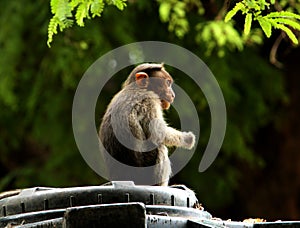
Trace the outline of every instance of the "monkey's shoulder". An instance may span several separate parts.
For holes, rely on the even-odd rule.
[[[128,111],[135,111],[141,113],[148,112],[152,110],[156,110],[160,111],[161,109],[159,96],[153,92],[152,91],[128,90],[121,90],[120,92],[116,94],[112,101],[111,100],[110,108],[116,110],[120,112],[128,113]]]

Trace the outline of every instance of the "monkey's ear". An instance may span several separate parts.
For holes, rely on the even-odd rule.
[[[144,72],[139,72],[135,74],[136,80],[137,85],[141,88],[146,88],[148,85],[149,79],[148,81],[149,77],[148,74]]]

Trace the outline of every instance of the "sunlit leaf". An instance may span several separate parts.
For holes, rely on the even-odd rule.
[[[293,28],[297,30],[300,30],[300,23],[291,19],[287,18],[274,18],[276,19],[271,19],[269,20],[277,24],[279,24],[277,23],[288,25]]]
[[[84,23],[83,21],[88,15],[88,7],[87,3],[83,3],[79,5],[75,16],[77,24],[82,27],[83,25],[84,27]]]
[[[91,9],[92,17],[98,16],[100,17],[102,12],[104,8],[104,2],[101,0],[93,0],[93,2],[91,4]]]
[[[265,16],[268,17],[281,17],[294,18],[300,20],[300,15],[290,12],[284,11],[279,11],[281,12],[275,11],[277,12],[272,12]]]
[[[226,14],[224,21],[227,22],[230,20],[231,20],[232,17],[236,15],[235,14],[239,11],[243,9],[245,9],[245,5],[241,2],[240,2],[236,4],[235,7]]]
[[[257,18],[260,25],[265,34],[268,38],[271,36],[272,30],[272,26],[270,22],[263,17],[259,17]]]
[[[298,40],[293,32],[287,27],[281,24],[277,24],[276,27],[277,28],[278,28],[284,31],[288,36],[294,44],[298,44],[299,43]]]
[[[160,18],[162,22],[167,22],[169,19],[171,8],[172,7],[170,3],[168,2],[164,2],[160,4],[159,11]]]
[[[247,14],[245,18],[244,31],[245,35],[248,35],[250,31],[252,22],[252,14],[250,13],[248,14]]]

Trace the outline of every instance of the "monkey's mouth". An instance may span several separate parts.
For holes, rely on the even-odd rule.
[[[172,102],[173,104],[173,100],[168,99],[164,98],[162,100],[161,98],[161,103],[162,103],[166,102],[171,104]]]
[[[171,104],[173,101],[171,101],[168,99],[161,99],[160,101],[161,103],[165,103],[166,102]]]
[[[160,95],[160,99],[162,103],[166,102],[172,104],[174,100],[174,99],[171,98],[165,95]]]

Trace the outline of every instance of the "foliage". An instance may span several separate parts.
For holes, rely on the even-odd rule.
[[[198,15],[203,15],[204,11],[203,10],[202,4],[200,1],[190,0],[179,1],[169,0],[159,0],[160,5],[159,8],[159,12],[160,18],[162,22],[169,22],[169,28],[168,26],[169,31],[174,32],[178,37],[182,38],[189,30],[189,24],[186,13],[193,7],[197,7],[198,9]]]
[[[198,21],[194,27],[196,33],[195,37],[197,44],[207,46],[206,54],[209,55],[215,50],[220,57],[224,56],[227,49],[243,50],[243,45],[254,44],[262,44],[262,34],[257,28],[253,28],[253,22],[258,20],[261,29],[268,38],[272,35],[272,28],[281,30],[285,32],[294,44],[298,44],[298,39],[294,30],[300,30],[300,25],[299,20],[300,16],[298,11],[292,12],[294,10],[300,8],[297,2],[292,8],[288,1],[283,1],[279,4],[288,9],[285,11],[270,7],[276,5],[274,0],[269,3],[264,0],[244,0],[236,3],[231,10],[227,12],[230,2],[229,0],[225,0],[222,6],[217,14],[213,15],[209,15],[206,11],[211,10],[206,6],[205,8],[201,1],[193,0],[182,0],[178,1],[170,0],[159,0],[159,11],[162,22],[169,23],[168,29],[176,34],[181,39],[191,28],[189,17],[187,12],[192,12],[196,9],[198,16]],[[232,19],[240,10],[245,15],[243,35]],[[215,8],[219,5],[211,5]],[[224,19],[227,24],[221,21]],[[212,16],[215,18],[211,19]]]
[[[228,22],[234,15],[240,11],[245,14],[244,33],[247,36],[250,32],[251,26],[253,20],[257,20],[265,34],[269,38],[272,33],[272,28],[279,29],[285,32],[294,44],[298,44],[298,40],[293,31],[289,27],[296,30],[300,31],[300,22],[297,20],[300,20],[300,15],[290,12],[286,11],[274,12],[269,13],[263,16],[263,11],[270,8],[270,4],[264,0],[255,0],[251,1],[243,0],[242,2],[238,2],[232,10],[228,12],[225,18],[225,22]],[[275,0],[270,3],[275,5]]]
[[[51,11],[53,16],[50,20],[48,27],[48,39],[47,43],[49,47],[53,39],[53,35],[57,33],[57,29],[59,26],[61,33],[65,29],[71,27],[74,22],[74,18],[75,16],[75,21],[79,26],[84,27],[84,19],[89,19],[97,17],[100,17],[104,9],[105,4],[112,5],[116,6],[121,12],[126,6],[126,0],[66,0],[51,0],[50,4],[51,6]]]
[[[226,23],[222,21],[207,21],[209,22],[204,22],[197,24],[196,28],[197,32],[196,38],[196,42],[200,44],[203,43],[207,44],[206,49],[206,55],[209,56],[212,54],[213,50],[217,50],[218,57],[222,57],[225,55],[226,49],[233,51],[237,49],[241,51],[244,47],[243,39],[237,31],[233,26],[232,23]]]
[[[281,2],[280,9],[276,9],[276,5],[274,0],[268,2],[265,0],[245,0],[235,3],[232,9],[228,11],[230,0],[225,0],[218,13],[214,15],[214,19],[207,18],[207,7],[200,0],[158,0],[159,8],[159,17],[163,23],[168,23],[168,30],[175,33],[176,36],[181,39],[193,29],[196,33],[195,40],[199,45],[205,44],[206,48],[205,53],[210,56],[216,50],[218,57],[223,57],[228,49],[231,51],[235,49],[241,51],[245,45],[254,44],[262,44],[262,33],[259,29],[269,38],[272,34],[272,29],[278,29],[284,31],[294,44],[298,44],[298,39],[294,31],[300,30],[300,26],[299,22],[300,16],[297,10],[297,4],[293,7],[285,0]],[[97,16],[100,17],[106,3],[115,5],[118,9],[123,10],[126,5],[125,0],[62,0],[51,0],[51,9],[53,16],[49,22],[48,31],[48,39],[47,43],[49,47],[54,35],[59,27],[61,31],[72,26],[74,21],[72,18],[75,13],[75,21],[80,26],[84,26],[84,19],[90,19]],[[245,16],[243,34],[238,29],[232,19],[238,12],[242,12]],[[258,21],[260,28],[254,28],[254,21]],[[195,13],[197,19],[191,18],[188,13]],[[196,21],[194,27],[190,24]],[[209,7],[219,7],[215,5]],[[287,10],[282,10],[283,6]],[[296,12],[291,11],[296,10]]]

